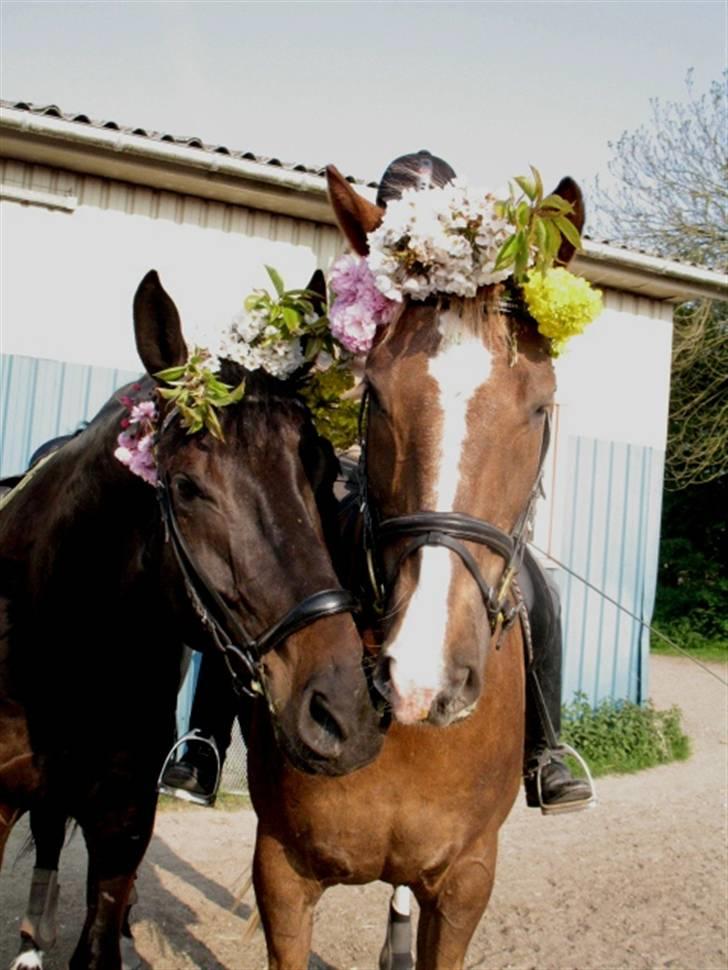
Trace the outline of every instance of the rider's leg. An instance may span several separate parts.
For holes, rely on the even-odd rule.
[[[534,655],[527,677],[525,778],[527,803],[533,807],[541,807],[544,813],[576,811],[589,807],[594,801],[594,791],[588,780],[574,778],[564,761],[559,739],[561,727],[561,691],[562,637],[560,600],[558,588],[527,550],[521,574],[522,585],[528,605]]]

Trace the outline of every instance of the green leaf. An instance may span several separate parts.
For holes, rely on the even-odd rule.
[[[550,266],[555,259],[561,244],[561,235],[556,225],[550,220],[543,222],[548,236],[548,245],[544,253],[544,260],[546,265]]]
[[[541,207],[543,209],[551,209],[561,213],[569,213],[573,212],[573,205],[566,200],[555,194],[551,194],[542,200]]]
[[[288,306],[281,306],[281,313],[284,321],[289,331],[294,335],[300,328],[300,315],[296,310]]]
[[[323,341],[317,337],[308,341],[304,354],[305,360],[310,361],[316,358],[322,349],[323,347]]]
[[[543,197],[543,182],[539,170],[532,165],[529,165],[533,176],[535,191],[535,200],[540,201]]]
[[[531,208],[527,202],[523,201],[516,207],[516,224],[521,229],[525,229],[528,227],[531,215]]]
[[[512,234],[506,241],[501,248],[497,255],[494,267],[496,271],[505,268],[514,262],[517,243],[516,234]]]
[[[232,404],[237,403],[241,401],[244,395],[245,391],[245,380],[243,380],[237,387],[230,391],[228,404]]]
[[[176,405],[186,427],[189,427],[191,423],[195,422],[197,418],[195,411],[184,404],[178,401]]]
[[[158,372],[153,375],[156,379],[165,381],[167,383],[178,380],[182,377],[185,372],[186,368],[185,366],[175,366]]]
[[[282,279],[278,272],[273,267],[266,265],[265,268],[274,286],[279,297],[283,296],[285,292],[285,287]]]
[[[535,184],[532,180],[525,176],[517,176],[513,179],[519,186],[527,197],[532,201],[536,198],[536,189]]]
[[[561,234],[577,249],[581,249],[581,237],[579,232],[570,220],[564,216],[558,216],[554,221]]]
[[[224,441],[224,437],[220,423],[216,412],[213,408],[209,408],[205,418],[205,425],[213,436],[220,441]]]

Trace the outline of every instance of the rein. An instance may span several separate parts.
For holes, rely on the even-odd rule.
[[[265,695],[264,675],[261,660],[264,655],[281,644],[286,638],[319,619],[345,612],[356,612],[359,606],[351,593],[340,588],[324,589],[305,598],[257,637],[251,636],[240,621],[235,617],[217,592],[212,588],[195,562],[180,530],[174,510],[167,475],[159,473],[156,489],[161,513],[165,528],[165,538],[171,545],[183,578],[188,596],[195,611],[208,631],[217,650],[222,654],[232,678],[233,686],[237,693],[250,696]],[[162,430],[166,427],[175,412],[173,410],[164,423]]]
[[[366,439],[362,431],[369,408],[369,394],[365,390],[360,415],[360,478],[362,489],[361,509],[364,519],[364,543],[369,580],[373,590],[375,612],[382,613],[404,561],[425,546],[444,547],[457,554],[479,588],[493,636],[500,625],[496,649],[500,646],[502,636],[524,610],[523,601],[515,581],[522,563],[536,503],[542,492],[543,473],[551,435],[551,414],[546,413],[537,474],[523,510],[510,535],[484,520],[459,512],[422,511],[390,517],[375,523],[373,510],[367,494]],[[500,580],[494,587],[487,583],[473,555],[463,543],[475,543],[486,546],[502,558],[505,564]],[[379,547],[405,537],[410,538],[390,573],[382,577]],[[509,597],[516,601],[509,605]]]

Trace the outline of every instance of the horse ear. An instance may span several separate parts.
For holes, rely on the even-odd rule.
[[[572,212],[567,215],[567,218],[581,234],[585,220],[585,208],[582,193],[577,183],[570,177],[566,176],[560,182],[552,194],[558,195],[572,205]],[[558,265],[566,266],[571,260],[575,251],[574,245],[564,238],[557,254],[556,261]]]
[[[329,197],[339,225],[356,253],[364,257],[368,252],[366,236],[380,225],[384,215],[384,210],[356,193],[348,182],[334,166],[330,165],[326,169]]]
[[[311,298],[314,305],[314,309],[320,313],[324,313],[327,301],[327,291],[325,277],[321,269],[316,269],[313,274],[306,288],[310,293],[316,295]]]
[[[133,310],[136,345],[141,360],[147,372],[151,376],[167,368],[184,364],[187,359],[188,351],[182,335],[180,318],[176,306],[162,286],[156,271],[150,270],[141,282],[135,294]]]

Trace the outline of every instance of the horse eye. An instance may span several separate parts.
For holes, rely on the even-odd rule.
[[[190,501],[203,496],[202,491],[196,483],[188,476],[184,474],[179,474],[174,476],[173,481],[173,487],[176,494],[182,501]]]

